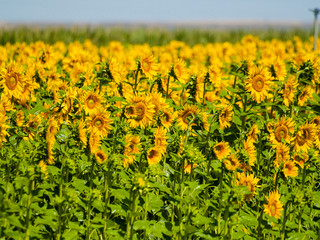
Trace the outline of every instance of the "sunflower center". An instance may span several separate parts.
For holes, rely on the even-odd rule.
[[[270,207],[270,210],[271,216],[275,216],[276,214],[276,208],[275,203],[272,203]]]
[[[146,110],[144,105],[141,103],[142,104],[137,104],[135,108],[136,109],[136,113],[137,117],[136,120],[140,121],[141,120],[144,118]]]
[[[275,137],[278,142],[280,142],[283,140],[281,139],[286,139],[288,134],[288,129],[284,126],[280,126],[276,128],[275,131]]]
[[[94,121],[94,126],[97,126],[95,127],[100,128],[103,124],[103,120],[99,118]]]
[[[94,99],[90,98],[87,102],[87,105],[89,109],[93,109],[95,107],[95,103],[96,103]]]
[[[261,92],[263,90],[265,81],[263,77],[260,75],[258,75],[254,77],[252,81],[252,86],[256,91]]]
[[[157,152],[155,150],[151,150],[149,153],[148,158],[152,158],[156,156]]]
[[[145,72],[149,72],[151,68],[150,63],[149,63],[145,61],[142,62],[142,67]]]
[[[14,90],[16,87],[18,83],[17,79],[13,76],[12,76],[8,79],[7,79],[6,83],[7,87],[11,90]]]

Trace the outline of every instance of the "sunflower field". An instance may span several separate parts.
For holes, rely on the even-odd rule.
[[[0,239],[303,239],[320,239],[320,58],[320,51],[313,51],[313,39],[304,41],[297,37],[284,41],[275,39],[268,41],[248,34],[236,43],[226,42],[189,45],[182,41],[171,40],[168,44],[157,46],[146,44],[124,44],[118,41],[112,41],[106,45],[98,46],[91,41],[49,44],[42,41],[11,43],[0,45]]]

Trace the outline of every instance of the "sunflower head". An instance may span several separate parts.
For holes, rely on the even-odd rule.
[[[229,147],[229,143],[224,141],[221,142],[217,144],[213,147],[213,150],[216,156],[219,160],[221,160],[226,157],[231,153],[231,151]]]
[[[265,196],[268,202],[269,203],[264,205],[264,212],[270,216],[275,218],[280,219],[281,215],[281,211],[283,210],[283,205],[280,200],[280,195],[278,192],[274,191],[273,191],[269,193],[269,196]]]

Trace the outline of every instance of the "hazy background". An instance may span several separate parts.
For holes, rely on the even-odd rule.
[[[227,0],[223,1],[211,0],[122,0],[114,1],[92,0],[53,0],[49,1],[43,0],[7,0],[1,1],[0,14],[0,22],[12,24],[28,23],[39,23],[44,24],[49,23],[66,24],[87,24],[142,23],[194,23],[231,23],[278,23],[276,22],[295,24],[312,24],[314,17],[313,13],[308,9],[320,8],[320,0]]]

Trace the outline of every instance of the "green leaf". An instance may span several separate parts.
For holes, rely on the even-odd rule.
[[[77,230],[73,230],[69,229],[68,231],[68,229],[62,234],[64,235],[62,235],[64,239],[69,240],[78,239],[78,232]]]
[[[88,188],[85,184],[88,182],[85,180],[75,178],[72,183],[71,185],[77,190],[81,193],[84,190]]]
[[[233,120],[232,120],[236,125],[241,126],[242,124],[242,122],[238,116],[234,114],[233,116]]]
[[[151,222],[152,221],[146,220],[138,220],[136,221],[135,221],[133,226],[134,230],[145,230],[150,226]]]
[[[232,235],[233,240],[234,239],[238,239],[242,238],[247,235],[245,232],[233,232]]]
[[[201,214],[197,214],[196,216],[192,218],[192,222],[196,225],[201,225],[208,224],[212,222],[212,219],[207,217],[202,216]]]
[[[240,223],[241,223],[247,226],[257,226],[259,222],[258,221],[256,217],[256,216],[249,215],[243,212],[240,215],[240,220],[241,218]]]

